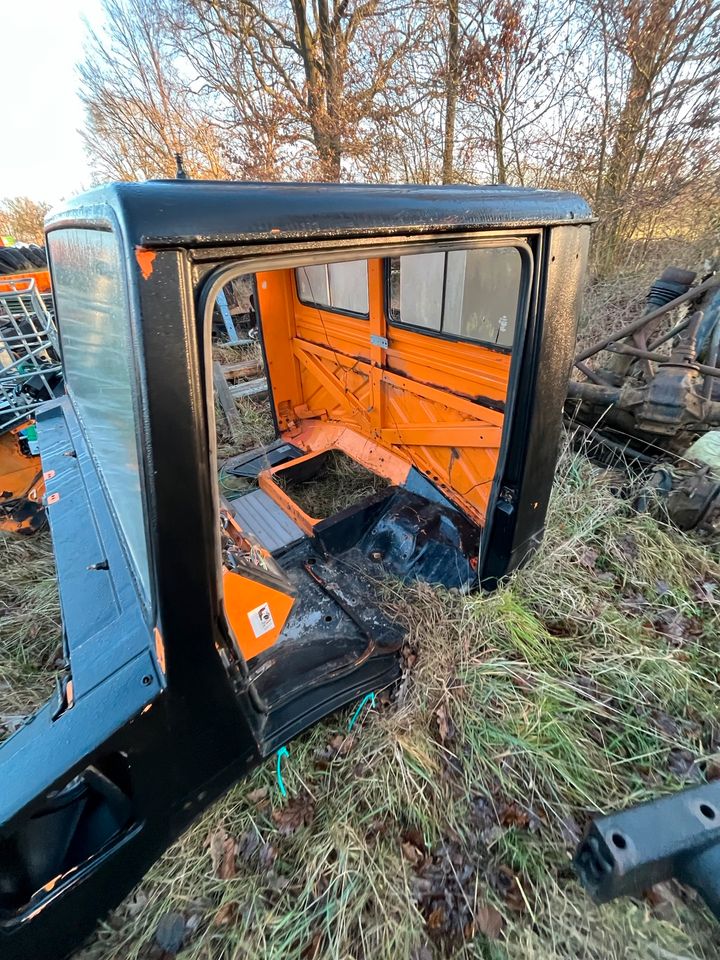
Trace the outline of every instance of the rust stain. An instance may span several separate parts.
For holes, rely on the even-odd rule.
[[[143,279],[148,280],[152,274],[154,261],[156,257],[156,252],[139,246],[135,247],[135,254],[137,262],[140,268]]]

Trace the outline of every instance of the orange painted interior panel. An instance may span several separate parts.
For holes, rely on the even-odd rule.
[[[295,597],[260,581],[226,569],[223,573],[223,590],[226,615],[245,660],[249,660],[271,646],[276,642],[294,603]]]
[[[377,459],[385,454],[397,479],[414,465],[477,522],[483,525],[498,461],[510,372],[510,354],[478,344],[453,341],[386,322],[383,260],[368,260],[369,319],[360,319],[303,304],[298,300],[293,270],[257,273],[258,304],[274,405],[282,436],[308,452],[338,446],[365,466],[383,474]],[[286,510],[290,509],[282,492],[268,475],[260,483]],[[292,514],[304,530],[314,520],[296,516],[296,507]]]
[[[221,507],[221,516],[223,521],[225,546],[231,549],[236,559],[243,558],[235,571],[223,565],[223,598],[226,616],[238,646],[247,661],[276,643],[295,601],[294,590],[284,577],[267,550],[239,526],[231,511]]]

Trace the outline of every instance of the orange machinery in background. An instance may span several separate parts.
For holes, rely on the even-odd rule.
[[[0,433],[0,531],[29,536],[45,524],[43,500],[45,486],[39,454],[35,450],[35,422],[29,421]]]
[[[44,269],[42,270],[19,272],[14,274],[0,275],[0,293],[5,293],[17,290],[20,283],[32,280],[39,294],[50,294],[51,290],[51,283],[49,270]]]
[[[63,383],[53,319],[49,270],[45,269],[0,275],[0,531],[23,535],[30,535],[45,524],[43,497],[45,488],[35,432],[34,411],[39,404],[56,395]]]

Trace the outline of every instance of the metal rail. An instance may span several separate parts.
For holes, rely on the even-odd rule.
[[[56,328],[52,314],[36,287],[34,279],[19,281],[13,290],[0,292],[0,430],[4,430],[32,416],[38,405],[56,395],[62,374]]]

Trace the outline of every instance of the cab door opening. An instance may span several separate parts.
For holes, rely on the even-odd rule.
[[[250,446],[220,463],[224,606],[230,634],[245,662],[258,707],[258,740],[268,753],[310,722],[362,692],[388,684],[396,677],[403,633],[384,612],[377,583],[385,577],[424,581],[464,590],[476,587],[482,534],[500,461],[514,344],[520,342],[532,287],[532,252],[527,238],[508,237],[430,252],[283,267],[255,273],[253,298],[275,437],[270,443]],[[249,419],[258,416],[256,400]]]

